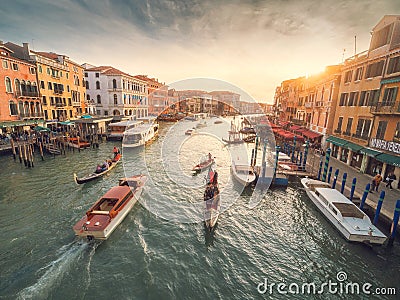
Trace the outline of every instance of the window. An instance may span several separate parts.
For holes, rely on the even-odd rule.
[[[36,71],[34,67],[30,67],[29,70],[30,70],[30,74],[32,74],[32,75],[36,74]]]
[[[51,72],[49,67],[47,67],[47,74],[50,75],[51,75]]]
[[[116,89],[117,88],[117,84],[116,79],[113,79],[113,89]]]
[[[351,82],[352,78],[353,71],[351,70],[350,70],[345,73],[344,82],[345,83]]]
[[[367,95],[367,91],[361,91],[360,97],[359,100],[358,106],[367,106],[367,100],[366,96],[368,95],[369,98],[369,91]]]
[[[99,95],[97,95],[97,104],[101,104],[101,96]]]
[[[400,72],[400,56],[398,56],[390,59],[387,70],[387,74],[390,74]]]
[[[100,89],[100,82],[98,81],[96,81],[96,89]]]
[[[400,122],[397,122],[396,131],[395,130],[394,140],[400,140]]]
[[[356,69],[355,76],[354,80],[356,81],[360,81],[362,79],[363,71],[363,67],[360,67]]]
[[[95,73],[95,77],[98,78],[99,78],[99,73]]]
[[[90,89],[89,86],[89,82],[87,80],[86,82],[86,89]]]
[[[40,81],[40,87],[41,89],[45,89],[45,85],[44,81]]]
[[[20,82],[18,79],[15,79],[15,90],[16,92],[20,92],[21,91]]]
[[[338,119],[338,123],[336,131],[338,133],[340,133],[342,129],[343,117],[339,117]]]
[[[384,95],[382,101],[382,106],[393,106],[396,100],[397,95],[398,87],[393,87],[395,88],[386,88],[384,92]]]
[[[347,104],[348,99],[349,95],[348,93],[342,93],[340,98],[339,105],[340,106],[346,106]]]
[[[87,101],[90,101],[90,95],[88,93],[86,96]]]
[[[378,139],[384,139],[384,137],[386,130],[387,125],[387,121],[379,121],[376,137]]]
[[[69,79],[69,73],[66,73],[66,78]]]
[[[384,60],[381,60],[381,61],[369,64],[367,67],[365,75],[365,78],[372,78],[377,76],[381,76],[382,74],[384,64]]]
[[[19,69],[19,68],[18,64],[14,63],[12,63],[12,68],[14,71],[18,71]]]
[[[4,60],[3,59],[2,64],[4,69],[8,69],[8,61]]]
[[[70,92],[70,87],[71,86],[67,85],[67,92]]]
[[[85,77],[88,77],[88,73],[86,71],[84,74]]]
[[[47,101],[46,96],[43,96],[42,99],[42,103],[43,105],[47,105]]]
[[[48,89],[51,90],[52,90],[52,83],[50,82],[48,82]]]
[[[348,106],[355,106],[357,104],[358,100],[358,98],[359,92],[351,92],[349,98],[348,102]]]
[[[378,103],[380,91],[379,89],[375,90],[371,90],[370,93],[370,98],[367,104],[369,106],[374,106]]]
[[[12,93],[12,90],[11,79],[8,77],[5,78],[6,92],[8,93]]]
[[[114,97],[114,105],[117,105],[118,103],[117,95],[115,93],[113,99]]]
[[[367,119],[359,119],[357,125],[357,127],[355,135],[352,135],[358,138],[363,138],[361,139],[367,140],[368,138],[371,125],[371,120]]]
[[[42,73],[42,66],[40,65],[38,65],[38,69],[39,73]]]
[[[353,119],[354,118],[348,118],[347,126],[346,129],[345,133],[346,135],[350,135],[352,125]]]
[[[13,115],[18,115],[18,112],[17,105],[14,101],[10,100],[9,103],[10,115],[15,116]]]
[[[108,111],[106,109],[104,112],[105,117],[106,116],[108,116]]]

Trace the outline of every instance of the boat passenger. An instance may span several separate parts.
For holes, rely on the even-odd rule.
[[[213,183],[215,186],[218,182],[218,174],[216,170],[214,173],[213,180],[212,184]]]
[[[119,153],[120,155],[120,151],[119,150],[115,145],[113,149],[114,157],[115,158]]]
[[[98,164],[96,169],[95,173],[101,173],[102,172],[102,168],[101,165]]]
[[[208,158],[210,162],[212,158],[211,153],[208,153]]]

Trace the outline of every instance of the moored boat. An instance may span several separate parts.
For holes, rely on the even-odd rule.
[[[74,179],[77,184],[82,184],[91,181],[100,177],[108,173],[109,172],[117,165],[121,158],[121,154],[117,154],[113,159],[107,161],[108,166],[106,166],[97,170],[96,171],[85,176],[80,178],[74,173]]]
[[[158,136],[159,123],[151,123],[149,124],[143,124],[134,128],[126,130],[123,137],[122,144],[123,147],[131,147],[131,148],[145,145],[146,144]]]
[[[189,129],[185,131],[185,135],[193,135],[195,133],[195,129]]]
[[[206,189],[203,196],[204,198],[204,220],[206,228],[211,232],[215,227],[219,217],[221,205],[219,187],[218,182],[218,178],[217,172],[210,169],[208,175]]]
[[[77,236],[104,240],[108,238],[111,234],[131,210],[140,197],[147,178],[145,175],[138,175],[132,177],[120,179],[120,186],[114,186],[99,199],[73,227],[74,232]]]
[[[330,188],[330,184],[320,181],[307,178],[303,178],[301,182],[304,187],[307,194],[312,201],[319,210],[344,237],[347,241],[356,242],[365,242],[373,244],[383,244],[387,238],[377,227],[373,225],[369,217],[351,201],[338,191],[335,189]]]
[[[232,173],[234,178],[241,184],[246,187],[247,186],[253,183],[256,179],[256,173],[254,169],[254,167],[248,165],[242,164],[237,164],[233,161],[232,160],[231,171]]]
[[[67,139],[67,145],[74,148],[81,149],[89,148],[90,147],[90,143],[78,137],[72,137]]]

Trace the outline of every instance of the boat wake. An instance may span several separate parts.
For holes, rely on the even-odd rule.
[[[81,243],[76,241],[70,244],[65,245],[58,250],[56,254],[61,254],[61,256],[44,267],[38,270],[38,272],[46,270],[44,274],[40,277],[36,283],[24,289],[18,293],[17,298],[20,299],[45,298],[49,298],[49,292],[54,289],[55,286],[61,282],[62,277],[70,268],[74,262],[83,252],[88,246],[88,243]]]

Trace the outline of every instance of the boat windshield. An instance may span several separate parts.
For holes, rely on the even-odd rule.
[[[124,137],[124,141],[122,142],[127,143],[134,144],[139,143],[142,139],[142,134],[138,133],[134,134],[125,134]]]
[[[333,205],[339,210],[343,217],[350,217],[362,219],[364,218],[364,214],[354,205],[350,203],[332,202]]]

